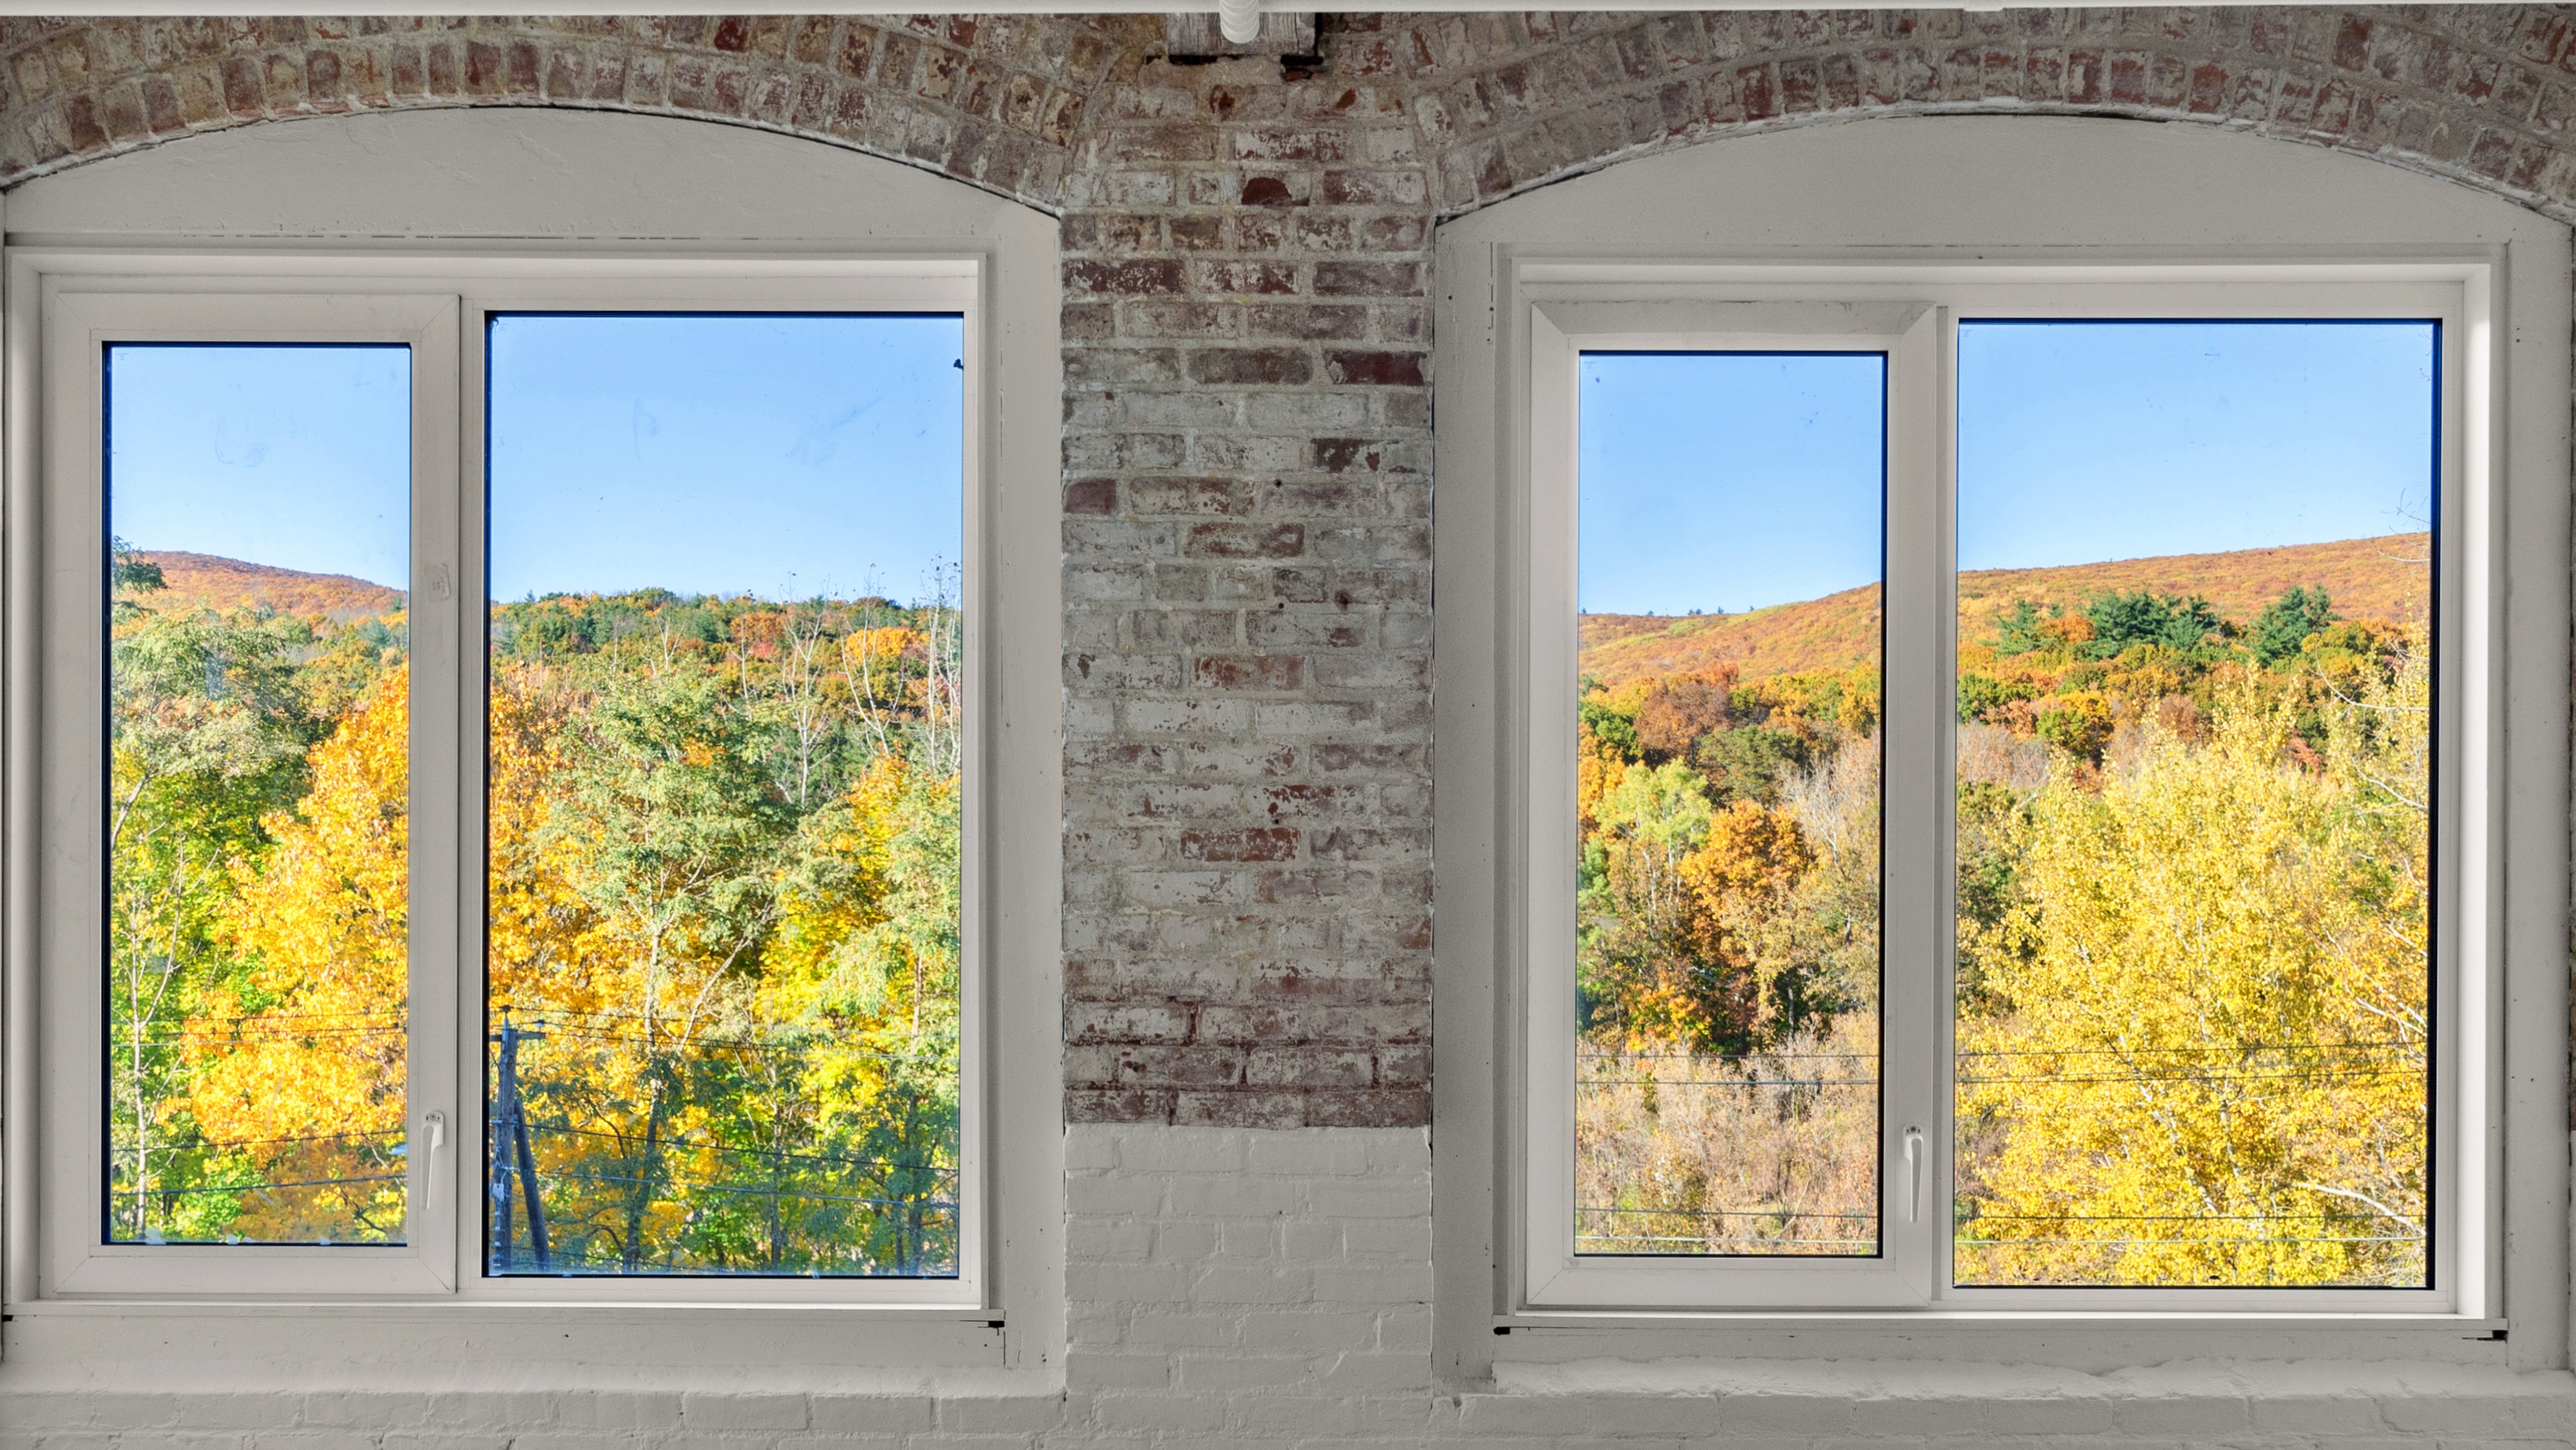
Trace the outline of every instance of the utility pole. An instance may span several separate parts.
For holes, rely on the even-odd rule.
[[[487,1173],[493,1205],[493,1238],[490,1250],[490,1272],[501,1275],[515,1268],[512,1179],[515,1170],[529,1226],[529,1236],[538,1272],[550,1271],[550,1250],[529,1135],[517,1078],[517,1051],[520,1041],[543,1040],[544,1033],[524,1031],[516,1026],[505,1003],[501,1030],[488,1040],[498,1044],[497,1089],[492,1100],[493,1119],[488,1137],[494,1157]]]

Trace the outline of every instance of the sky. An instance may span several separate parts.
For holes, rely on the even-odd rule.
[[[108,350],[108,484],[111,533],[139,548],[193,551],[319,573],[347,574],[399,589],[408,585],[409,353],[401,346],[234,346],[117,344]]]
[[[881,593],[905,602],[928,597],[935,568],[954,568],[963,555],[963,320],[949,316],[530,316],[496,318],[490,340],[490,547],[493,597],[641,587],[786,598]],[[111,531],[139,548],[185,550],[407,586],[408,354],[402,347],[115,346],[110,359]]]
[[[1962,322],[1959,365],[1959,558],[1962,569],[2044,566],[2376,536],[2426,527],[2432,474],[2434,329],[2428,323]],[[1880,572],[1879,371],[1855,355],[1586,354],[1581,379],[1579,602],[1586,611],[1677,614],[1793,602],[1872,582]]]
[[[906,603],[929,597],[932,570],[963,558],[963,321],[955,316],[558,316],[497,318],[491,336],[491,596],[504,600],[556,591],[611,591],[656,586],[683,593],[749,593],[771,598],[849,597],[876,592]]]
[[[1587,353],[1581,361],[1579,402],[1578,605],[1585,612],[1678,614],[1746,608],[1815,597],[1877,578],[1881,562],[1884,359],[1880,354]]]

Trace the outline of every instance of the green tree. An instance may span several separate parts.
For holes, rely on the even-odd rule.
[[[2251,644],[2257,659],[2268,668],[2298,654],[2304,641],[2340,618],[2333,609],[2326,589],[2294,586],[2265,608],[2254,622]]]
[[[2043,649],[2053,642],[2043,629],[2048,620],[2034,601],[2025,598],[2016,600],[2011,608],[1997,620],[1992,646],[1997,657],[2013,657]]]
[[[2096,658],[2111,659],[2134,645],[2151,644],[2177,650],[2193,649],[2223,624],[2213,607],[2201,596],[2174,597],[2142,590],[2133,592],[2109,591],[2088,601],[2083,614],[2093,627],[2094,637],[2086,649]]]

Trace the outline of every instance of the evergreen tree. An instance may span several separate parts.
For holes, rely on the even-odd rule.
[[[2306,639],[2341,617],[2333,611],[2328,593],[2322,588],[2291,587],[2277,600],[2265,608],[2254,623],[2252,645],[2259,660],[2268,667],[2298,653]]]

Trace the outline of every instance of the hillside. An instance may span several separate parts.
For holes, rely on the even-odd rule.
[[[403,610],[405,603],[403,592],[351,576],[309,573],[183,551],[143,551],[136,556],[161,567],[166,588],[148,603],[157,610],[180,605],[200,605],[222,611],[264,603],[279,612],[300,617],[325,616],[342,623]]]
[[[2421,617],[2429,536],[2420,533],[2234,552],[2160,557],[2038,569],[1974,571],[1959,576],[1962,640],[1982,639],[2016,599],[2073,606],[2097,593],[2149,589],[2172,595],[2202,594],[2228,619],[2246,621],[2293,585],[2323,586],[2345,617],[2405,620]],[[1687,617],[1587,614],[1580,619],[1581,670],[1606,684],[1724,661],[1738,662],[1746,679],[1846,666],[1869,657],[1880,626],[1878,588],[1869,585],[1816,599],[1737,614]]]

